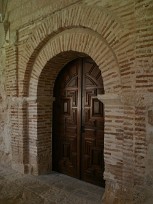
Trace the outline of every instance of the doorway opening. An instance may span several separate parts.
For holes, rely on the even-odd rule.
[[[79,179],[96,185],[104,187],[105,183],[103,178],[104,166],[104,114],[103,105],[97,98],[97,94],[104,94],[103,82],[101,72],[95,62],[90,57],[86,57],[82,58],[78,58],[68,63],[59,73],[55,82],[54,93],[55,100],[53,106],[53,137],[52,156],[53,170]]]

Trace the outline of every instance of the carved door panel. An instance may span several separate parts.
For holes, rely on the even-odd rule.
[[[82,162],[81,172],[82,180],[95,184],[104,186],[103,174],[104,170],[104,158],[103,154],[104,144],[104,120],[103,105],[97,98],[97,94],[101,94],[104,92],[103,87],[103,83],[100,70],[99,70],[97,66],[92,60],[88,59],[84,59],[83,62],[83,77],[82,100]]]
[[[100,71],[95,63],[89,58],[82,58],[73,61],[64,67],[57,78],[56,83],[55,81],[54,95],[56,99],[54,103],[53,132],[53,170],[84,180],[88,182],[102,186],[103,184],[103,172],[104,168],[103,155],[103,147],[104,137],[103,104],[96,98],[97,94],[103,93],[103,85]]]
[[[54,103],[54,114],[53,121],[54,119],[53,126],[53,164],[53,170],[78,178],[79,178],[79,173],[78,164],[79,166],[78,157],[78,151],[77,147],[78,147],[79,138],[78,134],[79,134],[78,130],[80,127],[79,120],[80,122],[79,109],[79,105],[80,107],[79,100],[79,88],[80,80],[78,74],[80,67],[80,61],[78,60],[70,63],[62,70],[58,77],[56,81],[54,94],[56,99]]]

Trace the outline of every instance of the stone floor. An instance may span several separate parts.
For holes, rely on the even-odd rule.
[[[55,172],[49,175],[38,176],[36,177],[28,175],[23,175],[12,170],[7,168],[0,166],[0,204],[58,204],[102,204],[102,196],[104,192],[104,189],[100,187],[78,180]]]

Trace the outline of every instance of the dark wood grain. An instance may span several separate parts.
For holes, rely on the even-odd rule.
[[[56,83],[55,81],[54,95],[56,99],[53,108],[54,112],[53,121],[53,170],[57,171],[76,178],[92,183],[97,185],[104,186],[103,174],[104,168],[104,158],[103,154],[104,144],[104,122],[103,105],[97,98],[97,94],[101,94],[104,93],[103,87],[103,83],[100,70],[95,63],[91,58],[81,58],[73,61],[66,65],[62,70],[57,78]]]

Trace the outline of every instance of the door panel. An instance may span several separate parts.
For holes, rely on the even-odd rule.
[[[82,105],[82,126],[84,127],[84,131],[82,133],[82,167],[81,171],[82,179],[91,183],[97,184],[98,185],[102,185],[103,177],[104,166],[103,155],[104,131],[103,105],[97,98],[97,94],[102,94],[103,92],[103,84],[100,71],[97,66],[93,61],[84,58],[83,63],[83,85],[82,94],[83,98]]]
[[[73,62],[66,66],[66,72],[65,70],[61,72],[56,81],[55,88],[55,94],[56,100],[54,103],[54,114],[53,133],[53,170],[78,178],[78,174],[77,163],[78,163],[77,144],[78,136],[77,138],[78,131],[77,131],[79,127],[78,124],[78,80],[78,70],[79,62]]]
[[[62,70],[57,79],[55,84],[54,93],[56,99],[54,103],[53,143],[53,170],[75,177],[100,186],[104,185],[103,174],[104,169],[103,152],[104,132],[104,128],[103,105],[97,98],[97,94],[103,93],[103,84],[100,70],[98,68],[91,58],[84,58],[75,60],[70,63]]]

